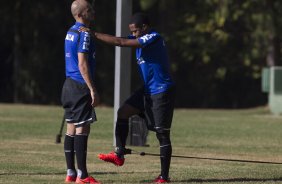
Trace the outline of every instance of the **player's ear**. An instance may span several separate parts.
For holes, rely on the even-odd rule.
[[[77,17],[81,18],[82,17],[82,13],[78,13],[77,16]]]

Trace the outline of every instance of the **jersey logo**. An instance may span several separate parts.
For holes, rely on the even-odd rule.
[[[67,34],[66,36],[66,40],[73,41],[74,41],[74,35],[70,34]]]
[[[141,37],[140,38],[142,41],[144,43],[149,40],[153,37],[157,35],[158,34],[153,33],[155,34],[148,34]]]
[[[89,50],[90,41],[90,37],[88,33],[86,31],[85,34],[83,42],[83,49],[85,50]]]

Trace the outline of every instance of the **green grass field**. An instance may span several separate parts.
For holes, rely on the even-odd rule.
[[[172,129],[173,154],[192,157],[232,159],[277,162],[282,163],[282,116],[272,116],[265,107],[245,110],[208,110],[176,109]],[[63,111],[60,106],[13,105],[0,104],[0,183],[63,183],[65,176],[65,163],[63,149],[63,144],[55,144],[55,139],[60,127]],[[99,121],[92,126],[88,149],[88,169],[91,175],[105,184],[110,183],[150,183],[159,173],[159,158],[151,156],[128,155],[124,166],[116,167],[108,163],[104,163],[97,158],[97,153],[112,151],[113,108],[100,107],[96,109]],[[265,164],[195,159],[173,158],[170,172],[172,183],[261,183],[282,183],[282,164]],[[150,133],[148,137],[149,147],[130,147],[135,150],[151,153],[158,153],[158,143],[154,134]]]

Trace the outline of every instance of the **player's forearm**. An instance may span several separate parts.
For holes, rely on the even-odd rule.
[[[94,86],[92,78],[90,72],[88,61],[88,54],[84,53],[78,53],[78,64],[79,70],[90,91],[96,91]]]
[[[94,32],[92,32],[92,36],[93,34],[97,39],[102,41],[108,44],[122,47],[141,47],[140,43],[136,40],[138,39],[129,39],[117,37],[110,35],[102,33]]]
[[[111,35],[100,33],[94,32],[94,35],[97,39],[102,41],[108,44],[114,45],[117,46],[123,46],[122,44],[122,40],[123,38],[116,37]]]
[[[82,76],[88,87],[90,91],[94,91],[94,92],[96,91],[94,86],[93,81],[91,76],[86,62],[81,62],[83,63],[79,63],[79,69]]]

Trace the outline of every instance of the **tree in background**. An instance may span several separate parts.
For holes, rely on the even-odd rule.
[[[234,108],[247,107],[259,105],[266,103],[266,95],[261,93],[261,71],[262,67],[272,65],[279,65],[281,59],[280,54],[281,50],[280,39],[278,34],[281,29],[281,17],[278,10],[281,8],[281,2],[277,1],[257,0],[248,1],[226,0],[209,0],[205,1],[181,0],[177,1],[169,0],[162,0],[151,2],[147,0],[143,0],[144,7],[149,12],[153,9],[159,10],[153,17],[160,19],[158,26],[166,36],[173,64],[173,72],[177,81],[178,93],[177,106],[186,107],[223,107]]]
[[[267,100],[266,95],[261,92],[261,69],[266,66],[281,65],[281,44],[282,18],[281,14],[282,2],[275,0],[208,0],[204,1],[186,0],[143,0],[137,1],[133,0],[134,11],[145,11],[152,19],[153,26],[165,36],[172,64],[172,70],[177,86],[177,92],[176,107],[204,107],[237,108],[257,106],[265,104]],[[30,1],[16,0],[10,0],[0,7],[0,13],[3,20],[0,32],[3,40],[0,49],[0,70],[1,75],[0,82],[1,86],[0,97],[0,102],[12,102],[56,104],[60,103],[60,92],[64,77],[64,58],[63,54],[65,33],[73,21],[69,11],[71,0]],[[96,80],[103,103],[113,105],[114,61],[114,48],[98,43],[97,42],[97,73]],[[96,0],[96,30],[112,34],[115,34],[115,10],[116,4],[111,0]],[[136,84],[139,77],[133,77],[133,89]]]

